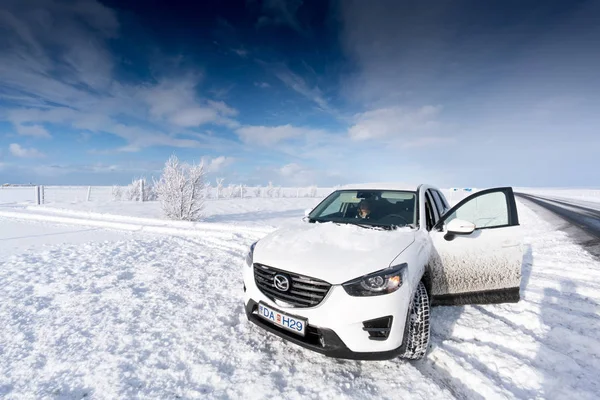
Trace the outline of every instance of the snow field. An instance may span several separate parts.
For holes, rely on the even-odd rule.
[[[600,263],[569,240],[543,212],[518,205],[526,240],[523,268],[522,301],[516,304],[432,308],[432,346],[425,360],[412,363],[399,360],[380,362],[333,360],[285,342],[248,323],[243,310],[241,268],[246,268],[243,260],[249,245],[275,226],[299,222],[303,210],[319,199],[237,199],[207,204],[207,217],[215,229],[204,229],[205,223],[187,225],[155,219],[145,203],[119,212],[139,216],[126,219],[109,215],[112,204],[79,203],[75,212],[44,207],[1,209],[0,228],[0,381],[0,397],[21,398],[246,398],[336,399],[343,398],[599,398],[600,389],[597,378],[600,374]],[[74,226],[73,220],[90,223],[114,223],[175,229],[171,231],[126,231]],[[6,250],[14,241],[9,238],[28,238],[31,248]],[[51,221],[47,217],[66,218]]]

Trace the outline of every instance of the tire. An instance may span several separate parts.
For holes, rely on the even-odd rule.
[[[429,345],[430,331],[430,306],[429,299],[426,288],[423,282],[419,282],[413,298],[410,304],[403,342],[404,351],[399,357],[412,360],[417,360],[423,358],[427,351]]]

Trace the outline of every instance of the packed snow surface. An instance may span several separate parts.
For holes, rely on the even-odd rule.
[[[600,263],[568,239],[544,213],[518,205],[526,243],[523,265],[522,300],[516,304],[433,308],[432,313],[432,343],[426,359],[415,363],[398,360],[379,362],[333,360],[311,352],[266,333],[246,321],[243,308],[241,271],[248,246],[278,226],[301,223],[302,210],[311,207],[318,199],[261,199],[254,204],[245,199],[222,202],[220,211],[209,214],[216,227],[170,225],[164,221],[109,218],[102,207],[78,210],[105,215],[59,214],[3,206],[0,227],[0,398],[17,399],[27,398],[100,399],[127,398],[280,398],[303,399],[379,398],[558,398],[597,399],[600,395]],[[156,227],[152,230],[102,225],[107,222],[139,227]],[[155,217],[141,211],[133,216],[145,218]],[[51,221],[50,216],[66,218]]]

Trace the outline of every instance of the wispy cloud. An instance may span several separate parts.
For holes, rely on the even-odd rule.
[[[13,124],[18,134],[45,139],[51,136],[43,124],[49,123],[86,131],[113,134],[129,142],[119,150],[134,151],[151,146],[200,147],[202,142],[181,137],[190,136],[188,130],[208,124],[232,127],[240,126],[233,118],[238,112],[223,101],[215,101],[199,95],[198,89],[203,77],[198,73],[187,73],[176,68],[150,82],[130,84],[115,81],[113,71],[114,60],[105,41],[119,36],[119,24],[115,14],[109,9],[94,0],[85,0],[78,3],[56,3],[33,0],[37,4],[13,2],[11,8],[0,12],[0,22],[12,28],[3,39],[7,46],[0,54],[0,95],[7,104],[0,116]],[[40,24],[35,9],[43,10],[53,20],[54,24]]]
[[[256,24],[257,28],[267,27],[271,25],[278,26],[286,26],[303,35],[308,35],[308,29],[302,26],[297,16],[298,9],[302,6],[303,2],[302,0],[264,0],[262,3],[263,16],[260,16]]]
[[[278,126],[244,126],[236,130],[236,132],[242,141],[248,144],[266,146],[277,144],[286,140],[298,138],[305,139],[309,136],[319,136],[327,134],[323,130],[301,127],[295,127],[289,124]]]
[[[36,137],[41,138],[52,138],[51,134],[41,125],[23,125],[17,124],[16,127],[17,132],[19,135]]]
[[[265,88],[269,88],[272,86],[269,83],[265,82],[254,82],[254,86],[265,89]]]
[[[394,139],[398,139],[405,140],[411,137],[416,137],[429,129],[436,128],[439,124],[436,119],[442,107],[437,106],[426,106],[416,109],[411,109],[396,106],[392,107],[377,109],[358,114],[354,118],[354,124],[348,129],[348,134],[353,140]]]
[[[45,156],[45,155],[34,148],[25,148],[20,145],[16,143],[9,144],[9,150],[12,155],[16,157],[25,158],[41,158]]]
[[[234,163],[235,159],[232,157],[223,156],[219,156],[214,158],[206,158],[202,160],[205,164],[208,172],[212,172],[212,173],[221,171],[227,167]]]
[[[260,62],[268,69],[272,71],[275,76],[289,88],[316,104],[321,110],[329,112],[334,112],[325,98],[321,90],[318,86],[312,86],[307,83],[305,79],[291,70],[286,66],[282,64],[271,64]]]
[[[243,48],[232,48],[231,51],[236,54],[240,57],[245,58],[249,55],[249,51]]]

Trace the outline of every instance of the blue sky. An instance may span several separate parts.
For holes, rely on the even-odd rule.
[[[230,183],[324,186],[365,181],[429,182],[441,186],[598,186],[600,162],[600,2],[596,1],[330,1],[273,0],[219,1],[113,1],[5,0],[0,5],[0,182],[34,182],[44,184],[124,184],[137,176],[156,176],[171,153],[189,162],[204,160],[212,179],[223,176]]]

